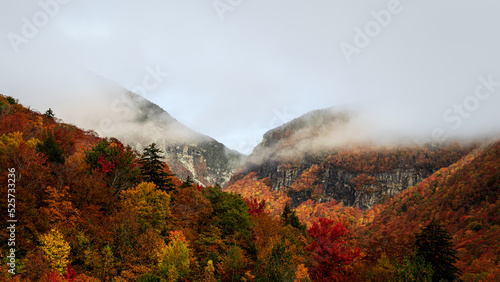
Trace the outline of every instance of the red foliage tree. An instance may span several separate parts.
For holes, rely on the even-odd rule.
[[[70,282],[73,282],[75,279],[77,273],[76,272],[72,267],[71,264],[68,264],[66,268],[65,274],[63,275],[65,279],[66,279]]]
[[[109,173],[110,172],[115,168],[115,164],[110,162],[104,158],[103,153],[101,153],[97,161],[101,168],[101,171],[105,173]]]
[[[260,203],[256,198],[252,198],[250,199],[246,198],[244,199],[249,208],[249,213],[253,215],[259,215],[263,213],[265,209],[266,203],[266,201],[265,200],[261,200]]]
[[[308,230],[308,234],[313,238],[313,242],[305,249],[311,252],[311,262],[310,273],[314,281],[342,281],[348,278],[347,272],[344,267],[350,264],[355,258],[360,256],[360,249],[350,247],[344,239],[348,233],[344,226],[340,223],[336,223],[332,220],[325,218],[320,218],[319,222],[314,222],[312,227]]]

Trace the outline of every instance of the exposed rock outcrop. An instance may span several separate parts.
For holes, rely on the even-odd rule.
[[[134,93],[128,91],[118,86],[114,86],[115,91],[109,92],[112,107],[105,118],[90,116],[86,118],[90,127],[98,130],[100,135],[117,138],[136,149],[141,154],[144,148],[154,142],[165,154],[165,161],[177,177],[183,179],[189,176],[196,182],[207,186],[218,184],[222,186],[227,182],[246,157],[235,151],[229,149],[209,136],[201,134],[185,126],[157,105]]]
[[[335,200],[346,205],[369,209],[387,197],[391,197],[420,182],[440,168],[450,165],[472,150],[473,145],[463,145],[458,143],[442,144],[432,144],[380,145],[372,143],[360,145],[342,141],[343,137],[336,134],[349,134],[348,125],[352,113],[336,113],[328,109],[314,111],[266,133],[261,143],[248,158],[246,163],[233,177],[228,186],[252,172],[256,173],[258,179],[269,178],[272,191],[285,191],[292,200],[292,207],[296,207],[305,201],[311,199],[321,202]],[[333,138],[332,142],[328,145],[328,138]]]

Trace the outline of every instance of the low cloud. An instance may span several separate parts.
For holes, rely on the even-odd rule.
[[[265,161],[289,161],[300,160],[306,155],[325,153],[329,154],[333,150],[366,147],[380,147],[411,146],[429,144],[437,145],[455,142],[469,142],[500,138],[500,128],[497,121],[485,118],[483,126],[479,128],[475,127],[475,132],[464,123],[463,127],[454,129],[446,121],[438,122],[432,117],[427,117],[414,110],[408,105],[393,103],[384,103],[385,107],[376,103],[359,105],[349,105],[314,111],[292,121],[265,134],[263,142],[256,148],[248,160],[249,165],[254,164],[258,165]],[[481,118],[480,114],[476,118]]]
[[[500,127],[500,89],[497,85],[500,80],[500,41],[496,35],[500,20],[497,14],[500,3],[493,1],[456,3],[452,0],[436,2],[376,0],[362,4],[344,1],[321,1],[313,5],[305,2],[280,0],[268,2],[242,1],[199,1],[149,0],[145,2],[125,0],[93,1],[28,0],[24,1],[4,1],[0,10],[0,92],[20,99],[22,103],[43,112],[51,107],[60,119],[108,135],[133,133],[135,118],[126,116],[115,100],[123,93],[115,87],[135,91],[157,104],[186,126],[216,139],[231,148],[250,153],[266,130],[282,124],[273,110],[286,109],[294,118],[315,109],[354,103],[368,104],[357,121],[352,121],[353,131],[336,128],[355,139],[365,134],[376,137],[378,142],[403,138],[436,139],[470,138],[490,135]],[[338,136],[329,136],[318,142],[319,148],[325,142],[335,143]],[[154,128],[147,132],[154,132],[155,124],[137,129]],[[344,43],[353,47],[346,53]]]

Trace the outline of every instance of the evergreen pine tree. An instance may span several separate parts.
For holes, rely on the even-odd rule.
[[[447,231],[433,220],[432,222],[416,234],[416,255],[422,257],[431,264],[434,272],[432,279],[434,281],[453,281],[456,277],[459,271],[454,265],[457,259],[456,254],[457,252],[452,248],[451,237]]]
[[[14,105],[18,104],[18,99],[16,99],[10,96],[7,96],[6,98],[9,104]]]
[[[186,188],[191,187],[194,183],[193,179],[188,175],[183,181],[181,185],[181,188]]]
[[[53,119],[55,116],[51,108],[50,108],[43,114],[47,117]]]
[[[163,152],[158,148],[157,148],[155,143],[153,143],[145,148],[143,152],[142,156],[139,162],[142,164],[141,173],[144,180],[145,181],[154,183],[159,189],[168,191],[173,190],[173,185],[171,181],[168,177],[172,175],[167,173],[163,170],[165,163],[161,161],[162,156],[161,155]]]
[[[305,231],[306,227],[305,225],[301,224],[300,220],[296,214],[296,212],[291,209],[290,205],[287,202],[281,215],[281,218],[285,225],[289,225],[302,231]]]
[[[290,205],[287,202],[284,207],[284,209],[281,215],[281,217],[282,221],[286,224],[289,224],[289,217],[291,216],[292,212]]]
[[[50,130],[43,141],[38,143],[36,148],[38,152],[40,152],[46,155],[47,156],[49,161],[62,164],[66,161],[63,155],[63,150],[56,142],[52,133]]]

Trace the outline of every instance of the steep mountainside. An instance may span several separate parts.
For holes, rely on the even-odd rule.
[[[443,225],[452,236],[453,247],[457,252],[457,261],[455,265],[461,272],[461,281],[500,281],[500,238],[498,234],[500,227],[500,201],[498,195],[500,187],[500,140],[491,144],[482,146],[455,163],[439,170],[419,184],[405,191],[396,197],[374,208],[376,214],[370,224],[359,230],[362,248],[366,251],[366,258],[375,261],[383,254],[390,258],[396,258],[413,252],[413,246],[415,242],[415,232],[433,220]]]
[[[0,236],[6,240],[14,235],[16,245],[0,245],[0,253],[5,264],[0,275],[0,281],[179,281],[253,281],[260,277],[259,281],[326,281],[382,281],[412,281],[431,271],[440,271],[446,258],[446,269],[453,265],[459,270],[449,274],[461,281],[500,281],[500,201],[498,195],[500,184],[500,140],[483,141],[472,149],[457,145],[444,147],[421,146],[417,147],[338,147],[304,155],[302,159],[288,152],[288,159],[272,157],[273,161],[287,171],[310,164],[288,188],[283,186],[271,192],[274,183],[270,177],[260,178],[257,170],[234,177],[228,190],[238,192],[242,195],[222,191],[217,187],[187,185],[173,176],[153,180],[160,184],[162,179],[172,183],[168,187],[142,181],[149,181],[146,166],[139,161],[140,155],[115,138],[100,138],[92,131],[86,131],[56,118],[49,112],[42,114],[25,107],[13,98],[0,95],[0,172],[0,178],[9,200],[0,202],[0,209],[8,211],[0,215]],[[397,169],[426,172],[453,159],[464,150],[471,151],[449,166],[444,166],[419,183],[368,209],[344,205],[336,200],[326,201],[321,180],[327,178],[326,169],[352,176],[348,183],[357,193],[376,193],[375,189],[384,189],[381,174],[396,175],[384,184],[399,182]],[[442,256],[417,258],[418,235],[431,225],[441,225],[443,234],[432,249],[453,248],[456,252],[456,259]],[[294,192],[311,192],[311,197],[293,210],[284,207]],[[169,167],[165,165],[160,170],[170,173]],[[346,261],[331,269],[332,264],[340,261]]]
[[[388,196],[393,196],[418,183],[440,168],[450,165],[472,150],[475,145],[464,145],[456,143],[433,145],[418,145],[406,143],[406,145],[378,144],[367,142],[362,127],[351,122],[357,116],[352,112],[336,112],[330,108],[309,113],[265,134],[262,142],[248,158],[246,163],[234,176],[226,188],[231,191],[239,192],[243,187],[237,183],[251,173],[254,180],[268,179],[269,186],[272,191],[281,191],[291,198],[293,208],[310,199],[320,202],[333,200],[364,209],[370,208]]]
[[[143,148],[152,143],[156,143],[160,149],[166,153],[165,160],[177,177],[183,179],[189,176],[199,183],[206,185],[225,184],[233,174],[238,166],[242,163],[244,155],[229,149],[212,138],[201,134],[183,125],[159,106],[134,93],[125,90],[117,86],[110,92],[111,106],[105,118],[89,115],[85,117],[87,123],[85,126],[95,130],[101,135],[116,137],[141,152]]]

